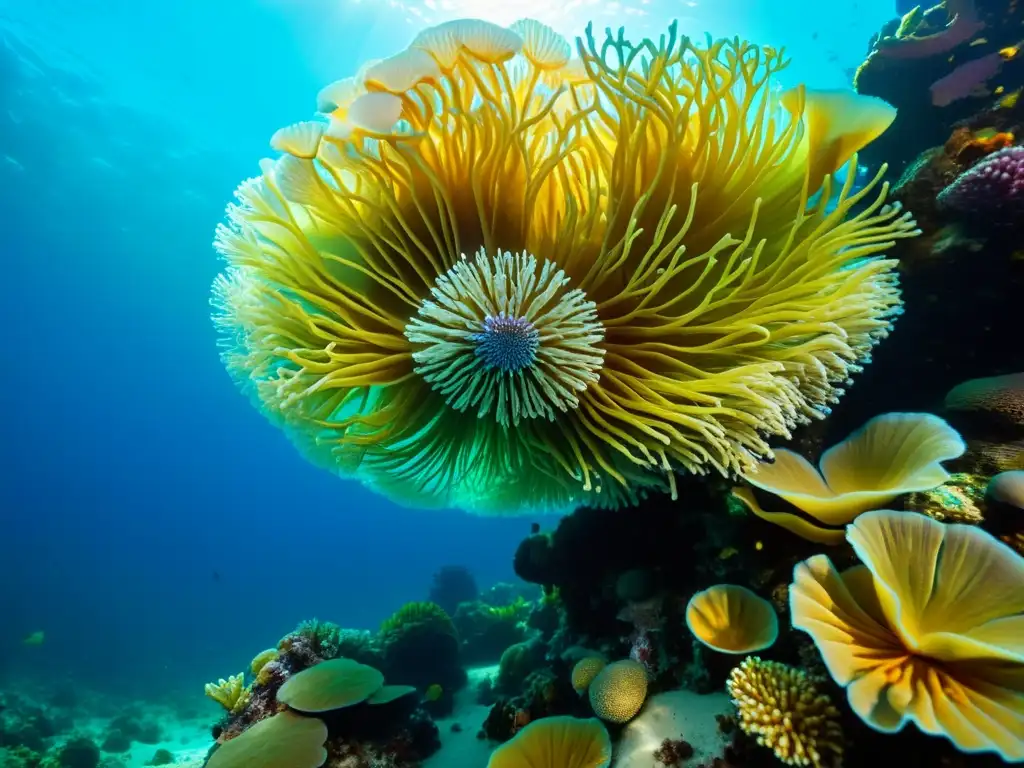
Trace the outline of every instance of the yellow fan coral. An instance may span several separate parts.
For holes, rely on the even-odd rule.
[[[815,556],[796,567],[789,597],[793,625],[811,634],[835,682],[846,687],[851,708],[868,724],[883,732],[897,732],[910,720],[926,733],[946,736],[963,752],[994,751],[1008,761],[1024,761],[1024,559],[986,532],[963,524],[945,525],[918,513],[883,511],[866,512],[847,528],[847,536],[863,564],[838,574],[826,555]]]
[[[675,470],[739,472],[770,452],[764,435],[788,435],[792,426],[821,415],[887,330],[900,305],[893,261],[874,258],[917,226],[875,183],[854,194],[852,173],[832,210],[830,174],[889,126],[895,111],[876,99],[838,92],[775,91],[772,77],[787,64],[778,53],[733,39],[698,45],[671,29],[659,42],[630,43],[623,34],[578,41],[574,59],[566,42],[538,22],[525,20],[507,29],[480,21],[460,20],[422,31],[405,50],[323,90],[317,102],[330,123],[301,123],[276,133],[272,145],[286,154],[241,186],[215,241],[229,268],[214,283],[215,322],[222,332],[226,366],[259,406],[315,462],[405,503],[493,512],[623,503],[650,488],[673,488]],[[824,185],[820,204],[807,202]]]
[[[777,662],[763,661],[757,657],[749,657],[731,671],[726,687],[738,712],[740,729],[757,738],[758,743],[773,750],[779,760],[788,765],[822,767],[839,765],[844,750],[842,729],[839,720],[839,711],[808,675],[800,670]]]
[[[594,713],[603,720],[615,723],[625,723],[634,717],[642,706],[646,698],[648,684],[646,668],[638,662],[629,659],[607,664],[593,679],[589,687],[589,699]]]
[[[733,494],[757,515],[812,541],[829,544],[841,542],[844,535],[842,527],[866,510],[879,509],[903,494],[933,489],[951,477],[940,462],[962,456],[966,447],[960,435],[941,418],[928,413],[888,413],[874,418],[841,442],[824,452],[819,462],[820,471],[798,454],[784,449],[776,450],[774,463],[761,465],[743,476],[751,485],[779,496],[810,516],[810,520],[785,512],[765,512],[748,489],[735,489]]]
[[[224,743],[213,752],[206,763],[206,768],[318,768],[324,764],[327,758],[327,752],[323,747],[329,733],[325,724],[319,719],[303,717],[290,712],[281,712],[250,727],[239,736]]]
[[[686,623],[692,634],[703,644],[715,650],[726,653],[743,654],[765,649],[774,644],[778,635],[778,619],[772,604],[745,587],[736,585],[720,584],[694,594],[686,607]]]
[[[492,754],[486,768],[520,768],[526,764],[534,768],[607,768],[611,762],[612,748],[610,738],[604,726],[597,719],[580,719],[564,716],[541,718],[525,726],[513,739],[498,747]]]

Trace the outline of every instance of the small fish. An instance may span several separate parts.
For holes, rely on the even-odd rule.
[[[41,646],[45,640],[45,635],[44,631],[40,630],[27,635],[22,641],[24,646]]]
[[[429,686],[426,690],[424,695],[424,699],[429,702],[434,702],[439,700],[443,694],[443,689],[441,685],[435,683]]]
[[[1023,90],[1019,88],[1014,91],[1005,95],[999,100],[998,105],[999,108],[1008,109],[1014,108],[1017,104],[1022,91]],[[997,88],[997,94],[1000,93]]]
[[[718,559],[722,560],[726,560],[738,554],[738,550],[734,547],[724,547],[718,554]]]

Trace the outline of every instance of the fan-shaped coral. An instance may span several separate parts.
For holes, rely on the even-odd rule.
[[[612,744],[605,728],[597,719],[581,719],[561,716],[542,718],[527,725],[514,738],[497,748],[492,754],[487,768],[519,768],[526,765],[536,768],[607,768],[611,762]]]
[[[970,525],[945,525],[918,513],[878,511],[861,515],[847,530],[847,537],[864,564],[838,574],[826,555],[815,556],[796,567],[789,597],[794,626],[811,634],[834,680],[846,687],[851,708],[868,724],[884,733],[898,731],[910,720],[927,733],[946,736],[965,752],[992,751],[1011,761],[1024,760],[1024,559],[987,533]]]
[[[487,512],[621,502],[651,487],[674,488],[673,471],[743,471],[769,452],[764,435],[787,435],[794,425],[822,415],[888,328],[900,305],[892,261],[873,258],[916,227],[875,183],[854,194],[852,173],[834,208],[807,201],[859,149],[887,128],[895,112],[874,98],[799,88],[780,95],[770,84],[786,63],[777,52],[732,39],[697,45],[671,28],[661,41],[629,42],[623,34],[580,41],[570,61],[566,42],[535,21],[522,21],[510,29],[462,19],[425,30],[402,52],[324,90],[318,101],[330,124],[303,124],[278,134],[274,144],[287,153],[240,187],[215,244],[230,266],[216,281],[214,303],[227,367],[263,411],[286,431],[311,460],[402,501],[424,506],[453,505]]]
[[[810,516],[810,520],[785,512],[765,512],[748,489],[735,489],[734,494],[759,516],[812,541],[829,544],[841,542],[844,534],[842,527],[866,510],[881,508],[899,496],[912,492],[929,490],[940,485],[951,477],[939,462],[961,457],[966,446],[958,433],[939,417],[924,413],[889,413],[874,418],[841,442],[824,452],[819,462],[820,471],[797,453],[782,449],[776,451],[774,463],[759,465],[756,470],[743,476],[751,485],[779,496]]]
[[[703,644],[715,650],[726,653],[743,654],[765,649],[774,644],[778,634],[778,619],[772,604],[743,586],[720,584],[694,594],[686,607],[686,623],[693,635]]]
[[[328,735],[327,727],[319,719],[303,717],[290,712],[282,712],[260,722],[249,728],[239,736],[219,746],[212,754],[206,764],[206,768],[320,768],[328,758],[324,745]]]
[[[589,699],[594,713],[603,720],[615,723],[625,723],[634,717],[642,706],[646,698],[648,682],[646,668],[640,663],[630,659],[608,664],[598,673],[589,686]]]
[[[277,700],[300,712],[317,713],[339,709],[363,702],[381,689],[384,683],[384,676],[377,670],[349,659],[341,658],[323,662],[289,677],[277,692]]]

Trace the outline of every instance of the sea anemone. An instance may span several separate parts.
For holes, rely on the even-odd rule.
[[[738,473],[770,453],[766,435],[788,436],[795,425],[823,416],[890,326],[900,304],[893,261],[875,257],[916,227],[876,182],[855,193],[852,178],[833,196],[830,175],[889,126],[895,111],[877,99],[839,92],[775,91],[772,79],[787,63],[778,52],[733,39],[698,44],[670,29],[659,41],[630,42],[620,34],[578,40],[574,59],[565,40],[534,20],[508,28],[460,19],[422,31],[407,49],[323,90],[317,102],[329,123],[305,122],[276,133],[272,145],[286,154],[241,185],[215,240],[229,267],[214,283],[214,303],[228,369],[257,405],[315,462],[405,503],[493,513],[627,503],[653,488],[675,490],[675,471]],[[824,186],[820,205],[807,203]]]
[[[964,752],[995,752],[1010,762],[1024,759],[1024,558],[978,527],[959,524],[945,525],[919,513],[881,510],[862,514],[847,529],[847,537],[863,564],[838,573],[826,555],[818,555],[796,566],[789,597],[793,626],[811,634],[834,681],[846,687],[850,706],[863,721],[881,732],[898,732],[911,720],[925,733],[945,736]]]
[[[733,654],[744,654],[765,649],[774,644],[778,635],[778,619],[772,604],[741,585],[719,584],[694,594],[686,607],[686,623],[694,637],[703,644],[717,651]]]

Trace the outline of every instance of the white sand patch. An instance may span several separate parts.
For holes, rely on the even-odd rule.
[[[648,700],[639,714],[624,730],[617,748],[613,768],[664,768],[654,760],[654,753],[665,739],[685,739],[694,749],[694,755],[690,762],[695,765],[721,755],[726,739],[719,731],[716,716],[730,711],[729,697],[724,693],[702,695],[684,689],[657,694]]]
[[[169,716],[169,712],[161,712],[160,722],[163,738],[159,743],[151,745],[133,742],[129,752],[119,754],[103,753],[104,762],[101,764],[110,768],[142,768],[149,764],[158,750],[165,749],[173,755],[174,761],[169,764],[175,768],[200,768],[213,742],[209,719],[185,720],[177,720]],[[97,728],[97,743],[102,743],[102,738],[105,728]]]
[[[491,708],[476,703],[476,689],[479,683],[485,679],[493,680],[499,668],[495,665],[468,670],[469,681],[466,687],[456,694],[453,715],[437,720],[442,748],[422,764],[424,768],[485,768],[494,745],[485,739],[478,739],[477,735]],[[457,724],[461,731],[452,732],[452,724]]]

